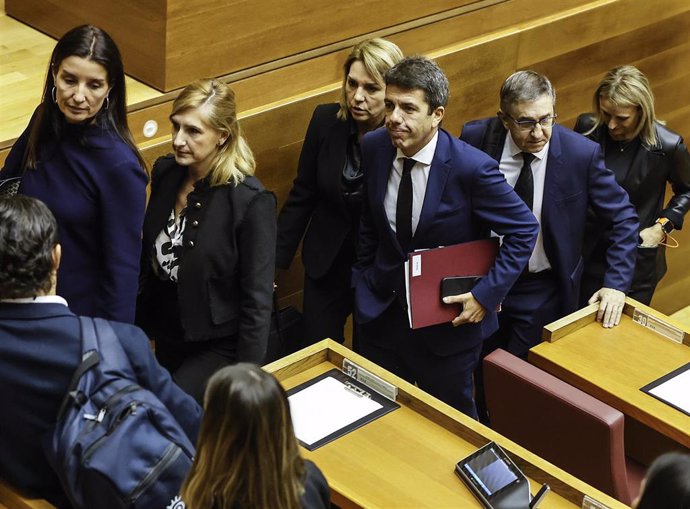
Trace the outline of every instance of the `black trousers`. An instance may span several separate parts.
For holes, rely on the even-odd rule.
[[[160,364],[169,371],[177,385],[202,404],[206,384],[211,375],[224,366],[237,362],[237,336],[235,335],[204,341],[184,342],[184,333],[179,316],[179,305],[176,284],[169,281],[154,280],[155,288],[155,304],[149,311],[152,315],[147,317],[151,335],[156,343],[156,356]]]
[[[354,260],[354,249],[350,242],[347,238],[328,272],[320,278],[312,278],[305,274],[303,301],[303,313],[305,328],[305,335],[302,347],[308,346],[325,338],[330,338],[342,343],[344,342],[344,329],[347,318],[352,314],[354,305],[354,292],[351,286],[352,265]],[[353,336],[353,346],[356,341]]]
[[[458,332],[449,323],[414,330],[410,328],[406,312],[396,299],[382,315],[370,322],[359,325],[360,353],[373,362],[411,383],[469,416],[476,419],[477,415],[473,395],[473,373],[479,360],[481,349],[481,343],[462,351],[445,356],[434,354],[428,347],[428,343],[441,334],[453,334]]]
[[[157,338],[156,343],[156,356],[160,364],[170,372],[176,384],[202,404],[207,381],[215,372],[224,367],[237,362],[237,335],[233,336],[204,341],[185,342],[178,338]]]

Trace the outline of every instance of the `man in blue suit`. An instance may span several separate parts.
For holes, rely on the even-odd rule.
[[[65,300],[55,294],[57,269],[59,265],[61,250],[57,240],[57,227],[54,217],[42,202],[26,196],[16,196],[0,200],[0,410],[0,476],[15,487],[34,496],[45,498],[60,508],[69,506],[58,479],[43,456],[41,440],[55,424],[59,407],[66,393],[72,376],[81,360],[81,338],[79,320],[68,308]],[[193,443],[197,438],[201,409],[193,398],[184,393],[172,381],[168,372],[159,366],[142,331],[129,324],[109,322],[128,357],[139,385],[152,391],[170,410]]]
[[[473,388],[472,373],[478,361],[483,340],[497,329],[496,309],[525,266],[535,242],[537,227],[534,217],[501,175],[495,161],[440,129],[448,97],[448,82],[440,67],[422,56],[403,59],[386,74],[386,130],[378,129],[362,139],[362,165],[365,176],[365,196],[360,232],[357,261],[352,271],[356,303],[356,321],[359,328],[361,354],[469,415],[476,416],[472,394]],[[485,237],[490,229],[504,236],[494,267],[470,292],[449,298],[446,302],[462,304],[463,311],[450,323],[412,330],[408,322],[405,299],[404,265],[410,251],[462,243]]]
[[[500,110],[496,117],[470,122],[463,127],[461,139],[482,150],[497,161],[508,182],[532,209],[540,224],[539,236],[526,271],[518,280],[504,301],[500,318],[500,332],[485,346],[506,348],[515,355],[526,356],[529,349],[540,342],[544,325],[576,310],[583,267],[582,253],[587,210],[590,206],[602,223],[612,226],[611,246],[607,254],[607,268],[603,287],[591,296],[589,303],[599,302],[597,318],[607,328],[619,324],[625,297],[633,276],[638,227],[637,216],[625,191],[617,184],[612,172],[605,168],[600,146],[564,127],[555,124],[555,92],[547,77],[533,71],[519,71],[507,78],[500,91]]]

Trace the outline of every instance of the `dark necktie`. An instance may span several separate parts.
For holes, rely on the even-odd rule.
[[[412,237],[412,219],[413,189],[411,175],[411,170],[416,161],[413,159],[403,158],[403,169],[398,191],[396,209],[396,230],[397,238],[403,250],[407,253]]]
[[[523,165],[519,176],[515,184],[514,189],[519,196],[531,210],[533,206],[534,186],[532,169],[531,168],[531,163],[535,158],[534,154],[523,152]]]

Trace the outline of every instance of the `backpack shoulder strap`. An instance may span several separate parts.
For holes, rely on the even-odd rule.
[[[133,367],[122,345],[110,323],[106,320],[102,318],[87,318],[93,325],[94,334],[93,337],[95,342],[94,347],[100,354],[102,364],[100,369],[110,377],[117,377],[126,379],[135,380]],[[84,337],[90,339],[89,335]]]
[[[75,402],[79,403],[79,384],[84,374],[95,366],[100,363],[100,356],[98,352],[98,341],[96,337],[96,332],[94,328],[94,322],[92,318],[80,316],[78,318],[80,322],[81,338],[81,362],[71,377],[67,392],[63,398],[57,416],[58,422],[62,418],[68,407],[71,402]]]
[[[87,355],[89,351],[99,351],[98,339],[96,335],[95,323],[95,319],[85,316],[79,316],[78,318],[80,323],[82,350],[82,355],[83,359]]]

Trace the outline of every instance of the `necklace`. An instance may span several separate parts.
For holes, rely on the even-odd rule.
[[[623,140],[618,140],[618,147],[620,152],[625,152],[629,146],[634,145],[637,139],[638,138],[631,138],[633,139]]]

